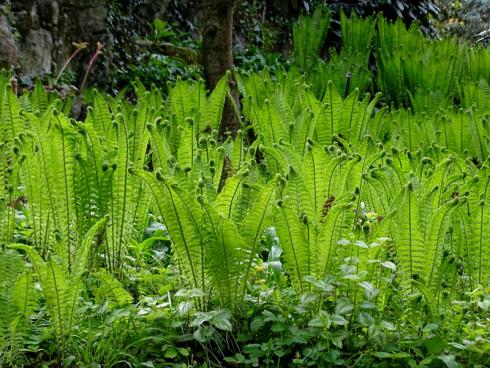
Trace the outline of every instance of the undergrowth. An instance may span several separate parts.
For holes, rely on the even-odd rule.
[[[243,129],[234,140],[217,136],[228,85],[226,76],[210,94],[201,81],[177,81],[165,97],[157,87],[147,91],[139,81],[133,83],[136,98],[129,101],[122,93],[114,98],[94,90],[85,92],[89,107],[83,122],[69,116],[71,100],[62,100],[39,84],[19,97],[10,88],[10,75],[0,76],[0,366],[152,367],[229,366],[482,367],[490,364],[490,226],[489,106],[485,64],[472,61],[488,59],[487,49],[474,49],[448,41],[437,43],[425,40],[414,27],[407,30],[378,18],[342,20],[342,30],[350,36],[329,64],[318,59],[317,48],[300,41],[308,33],[329,27],[324,16],[304,19],[295,27],[296,53],[292,69],[243,73],[236,78],[242,99]],[[377,46],[381,94],[360,93],[370,86],[368,60],[372,41]],[[344,58],[357,62],[349,81],[335,81]],[[308,39],[320,45],[322,37]],[[249,129],[256,138],[249,142]],[[356,52],[366,43],[366,52]]]

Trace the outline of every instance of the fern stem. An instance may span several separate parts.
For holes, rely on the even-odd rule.
[[[52,262],[49,262],[50,269],[52,274],[54,286],[54,291],[56,299],[56,307],[58,315],[58,326],[59,330],[57,334],[56,332],[56,337],[58,342],[57,344],[58,352],[61,353],[61,360],[63,360],[64,350],[61,341],[61,334],[63,333],[62,322],[61,301],[60,303],[59,293],[61,292],[58,288],[55,274]],[[46,287],[48,287],[47,284]]]
[[[325,261],[324,267],[323,269],[322,278],[325,278],[329,269],[330,264],[331,260],[332,249],[334,244],[335,233],[335,229],[337,229],[337,224],[339,220],[339,217],[343,216],[343,210],[336,215],[336,216],[333,224],[331,233],[328,246],[328,251],[327,258]]]
[[[265,219],[266,212],[265,208],[260,219],[259,225],[257,228],[258,231],[255,233],[254,238],[251,244],[250,254],[248,262],[246,265],[246,269],[244,277],[244,284],[241,297],[240,303],[244,303],[246,288],[245,286],[249,276],[251,266],[253,259],[257,241],[258,237],[261,235],[262,225]],[[275,187],[270,193],[267,199],[267,205],[269,204],[275,192]],[[277,182],[276,185],[277,187]]]
[[[299,263],[299,255],[297,255],[294,239],[291,230],[292,227],[290,226],[288,218],[284,210],[284,208],[281,208],[281,212],[283,215],[286,224],[285,228],[287,229],[290,241],[291,241],[291,248],[293,255],[294,260],[296,269],[296,271],[298,274],[298,279],[300,286],[300,290],[302,294],[304,292],[303,285],[303,278],[301,274],[301,269]]]
[[[65,143],[65,133],[58,116],[58,121],[61,134],[62,151],[63,165],[62,169],[63,169],[64,184],[65,196],[66,218],[66,234],[68,265],[68,272],[71,272],[71,265],[72,261],[70,231],[70,224],[71,220],[70,216],[71,210],[70,212],[69,204],[71,199],[69,195],[68,181],[67,170],[67,164],[66,155],[67,155]]]
[[[123,170],[123,189],[122,191],[123,195],[122,202],[123,200],[122,207],[120,211],[121,220],[120,222],[119,237],[119,241],[117,253],[117,267],[118,271],[122,272],[122,261],[121,257],[122,251],[122,247],[124,239],[125,221],[127,200],[128,188],[128,172],[129,150],[129,146],[127,126],[125,122],[123,122],[123,126],[124,140],[126,145],[125,154],[125,167],[119,168]],[[118,194],[120,191],[118,187]]]
[[[176,217],[179,228],[180,233],[184,242],[184,246],[185,250],[191,270],[192,274],[193,281],[196,288],[198,287],[198,283],[196,274],[194,268],[193,262],[186,239],[184,233],[180,218],[177,215]],[[167,183],[164,183],[165,187],[166,187],[170,197],[171,204],[173,209],[176,214],[178,213],[176,204],[173,197],[171,188],[169,187]],[[159,206],[157,200],[157,204],[162,215],[165,213],[165,210]],[[155,196],[157,195],[149,186]]]
[[[225,274],[228,278],[231,273],[228,267],[229,264],[227,250],[225,244],[223,231],[221,231],[221,243],[223,247],[223,252],[224,258],[223,263],[225,267]],[[218,231],[217,231],[214,223],[213,222],[211,215],[206,207],[207,206],[201,206],[201,207],[205,212],[212,227],[214,235],[218,235]],[[231,288],[231,284],[228,279],[227,285],[228,293],[228,298],[231,300],[232,293]],[[220,293],[222,292],[221,287],[217,289]],[[204,260],[202,261],[202,265],[205,265]],[[222,294],[222,298],[224,299],[224,297]]]
[[[410,273],[410,277],[413,277],[413,268],[412,251],[413,253],[412,244],[412,221],[411,194],[411,190],[410,185],[407,189],[408,201],[408,217],[409,235],[408,233],[409,241],[409,253]]]
[[[200,242],[201,248],[200,254],[201,256],[201,285],[204,289],[206,282],[205,283],[204,259],[204,247],[203,249],[204,244],[202,240],[203,240],[203,236],[201,232],[201,227],[197,222],[188,203],[185,200],[178,192],[175,192],[182,202],[187,212],[190,216],[192,222],[199,235]],[[180,226],[180,222],[179,220],[179,225],[181,228],[181,232],[183,233],[182,227]],[[169,190],[170,193],[170,189],[166,183],[165,184]],[[192,262],[191,258],[188,259]]]

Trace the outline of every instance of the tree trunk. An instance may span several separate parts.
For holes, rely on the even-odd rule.
[[[203,14],[204,22],[203,39],[202,62],[204,70],[207,88],[212,90],[229,69],[231,73],[229,83],[231,94],[239,110],[239,101],[236,82],[233,72],[233,58],[232,54],[233,38],[233,16],[234,10],[237,0],[203,0]],[[227,98],[225,104],[219,131],[219,135],[220,139],[224,139],[229,132],[234,139],[240,126],[232,100]]]

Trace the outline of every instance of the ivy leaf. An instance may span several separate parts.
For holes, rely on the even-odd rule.
[[[438,360],[439,359],[445,363],[448,368],[459,368],[460,366],[456,361],[454,355],[442,355],[438,356]]]
[[[177,309],[180,316],[182,316],[186,314],[192,309],[194,305],[192,301],[186,301],[179,304]]]
[[[412,356],[408,353],[404,352],[395,352],[397,353],[393,353],[391,357],[396,359],[400,359],[409,358]]]
[[[218,329],[226,331],[232,331],[232,325],[230,321],[223,316],[217,316],[211,320],[211,324]]]
[[[437,330],[439,327],[439,325],[434,323],[430,323],[428,324],[423,328],[423,332],[429,332]]]
[[[277,321],[272,324],[271,329],[274,332],[281,332],[285,330],[285,328],[284,323],[280,321]]]
[[[375,304],[371,302],[365,301],[360,304],[360,308],[362,309],[375,310],[377,308],[376,304]]]
[[[384,328],[389,331],[396,331],[396,328],[393,323],[383,320],[381,323]]]
[[[445,344],[441,337],[440,337],[436,335],[428,339],[424,342],[425,347],[426,347],[428,352],[432,354],[438,354],[442,352],[443,352]]]
[[[343,316],[336,314],[335,314],[331,316],[330,319],[333,324],[340,325],[347,325],[348,323],[348,322]]]
[[[352,303],[349,299],[345,297],[341,297],[337,302],[335,310],[335,314],[340,315],[348,313],[352,311],[354,307]]]
[[[389,269],[393,271],[396,271],[396,266],[393,262],[389,261],[383,261],[385,262],[381,262],[381,266],[385,268]]]
[[[204,326],[200,326],[193,334],[193,337],[199,342],[204,343],[208,341],[212,338],[213,332],[213,330],[211,326],[203,325]]]
[[[311,327],[321,328],[328,329],[331,325],[332,322],[328,313],[322,310],[318,313],[318,316],[314,318],[309,322],[308,326]]]
[[[240,353],[237,353],[234,358],[232,357],[225,357],[224,360],[225,362],[232,363],[244,364],[247,361],[244,355]]]
[[[344,279],[356,281],[361,279],[360,278],[359,275],[354,274],[350,274],[345,276],[342,278]]]
[[[348,334],[348,332],[344,330],[339,330],[341,331],[336,331],[336,332],[332,334],[332,343],[337,347],[340,349],[342,349],[343,345],[343,340],[345,340],[347,338]]]
[[[353,244],[355,245],[362,248],[368,249],[369,247],[366,243],[360,240],[357,241]]]
[[[457,349],[461,350],[465,350],[466,348],[466,346],[462,344],[453,342],[449,343],[449,344]]]
[[[376,288],[370,283],[366,281],[363,281],[359,283],[360,286],[364,288],[366,297],[369,299],[371,299],[375,297],[379,292],[380,291]]]
[[[250,329],[252,333],[257,333],[262,326],[264,325],[264,321],[263,317],[259,316],[253,319],[253,320],[250,324]]]
[[[410,356],[411,355],[405,352],[398,352],[394,353],[384,352],[377,352],[373,354],[376,357],[383,359],[389,358],[392,359],[398,359],[409,358]]]
[[[388,352],[375,352],[373,355],[378,358],[384,359],[389,358],[393,357],[392,356],[392,354]]]
[[[165,358],[172,359],[177,357],[178,353],[176,349],[172,347],[170,347],[165,351],[164,356]]]
[[[191,327],[196,327],[200,326],[205,322],[206,322],[210,321],[213,317],[213,315],[211,313],[199,312],[194,319],[190,324]]]
[[[333,291],[334,290],[334,286],[333,284],[329,282],[324,280],[321,280],[314,283],[314,285],[320,290],[324,292],[329,293]]]
[[[361,325],[368,327],[374,324],[375,320],[374,319],[369,313],[362,311],[361,311],[358,316],[358,320]]]
[[[344,264],[343,263],[340,267],[340,271],[345,275],[350,275],[356,272],[356,267],[352,265]]]
[[[212,325],[218,329],[226,331],[232,331],[232,325],[230,321],[231,315],[228,311],[224,310],[219,310],[221,311],[216,311],[215,314],[210,321],[211,325]]]

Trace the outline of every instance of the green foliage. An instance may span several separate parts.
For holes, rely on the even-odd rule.
[[[339,53],[367,65],[371,46],[355,51],[375,38],[381,80],[394,107],[383,107],[383,95],[364,93],[363,81],[353,88],[299,73],[299,67],[319,70],[323,65],[303,48],[308,63],[282,72],[264,70],[236,76],[242,101],[243,126],[235,139],[217,140],[217,130],[229,88],[226,74],[213,92],[207,93],[203,83],[179,80],[164,97],[159,89],[146,90],[140,81],[134,82],[131,102],[123,96],[109,97],[94,90],[87,93],[89,105],[83,122],[65,115],[64,104],[37,84],[34,90],[17,97],[11,90],[7,74],[0,77],[0,154],[0,305],[6,313],[0,317],[0,362],[12,366],[52,360],[54,365],[85,366],[96,364],[218,365],[224,361],[247,366],[313,366],[317,365],[382,366],[428,366],[485,365],[488,353],[488,291],[490,276],[489,191],[488,86],[482,77],[487,69],[476,61],[487,52],[446,41],[439,43],[424,41],[418,30],[372,18],[364,20],[342,17],[342,28],[348,37]],[[419,52],[428,57],[419,65],[406,56]],[[442,65],[448,68],[448,80],[433,73]],[[459,99],[462,108],[449,108],[454,99]],[[441,57],[455,54],[449,62]]]
[[[314,87],[315,91],[321,88],[325,88],[325,80],[331,79],[339,91],[343,92],[345,98],[352,91],[358,88],[362,91],[368,91],[371,83],[372,76],[369,67],[369,61],[376,22],[375,18],[367,17],[363,19],[353,14],[348,18],[343,12],[340,14],[341,36],[341,48],[339,54],[333,49],[330,50],[330,59],[326,62],[320,63],[318,69],[310,80]]]
[[[59,352],[63,355],[66,349],[67,336],[71,333],[74,321],[74,313],[80,291],[82,279],[82,275],[85,271],[87,267],[88,259],[93,238],[100,232],[105,225],[107,219],[104,218],[96,223],[87,233],[80,248],[72,266],[60,265],[54,260],[44,261],[36,251],[31,247],[21,244],[15,244],[10,246],[10,248],[24,251],[32,263],[42,289],[45,300],[47,310],[54,328]],[[24,296],[25,298],[30,295],[27,291]],[[27,303],[26,298],[22,303]]]
[[[37,306],[37,302],[36,293],[33,288],[33,282],[32,275],[26,268],[20,256],[12,252],[6,251],[0,255],[0,274],[2,275],[0,279],[0,307],[2,311],[0,319],[0,364],[10,364],[14,365],[17,361],[22,361],[22,350],[25,349],[25,341],[29,338],[30,323],[29,318]]]
[[[345,97],[357,87],[361,92],[376,90],[382,92],[387,105],[393,104],[397,107],[410,107],[417,112],[429,111],[433,113],[440,108],[447,108],[454,103],[468,107],[467,99],[463,94],[461,84],[480,84],[479,90],[485,90],[482,84],[489,78],[489,51],[482,47],[474,47],[455,38],[449,38],[441,40],[429,40],[423,35],[422,27],[415,23],[408,29],[401,18],[393,22],[379,14],[377,18],[367,17],[363,19],[352,13],[348,19],[344,13],[340,13],[341,43],[338,51],[330,50],[328,60],[323,60],[319,56],[320,35],[326,35],[330,13],[320,6],[311,17],[300,17],[293,27],[295,54],[295,66],[306,73],[306,79],[316,96],[320,98],[325,95],[328,80],[332,80],[338,91]],[[374,73],[374,65],[370,65],[371,55],[376,60]],[[327,12],[320,18],[321,11]],[[311,24],[317,24],[314,31]],[[319,19],[323,19],[323,23],[319,24]],[[400,10],[406,9],[402,4]]]
[[[317,8],[311,17],[301,15],[298,21],[293,26],[293,36],[295,51],[295,63],[303,73],[309,74],[316,63],[318,53],[325,39],[327,30],[330,22],[330,9],[324,6]]]
[[[178,57],[169,56],[162,54],[158,47],[160,42],[169,43],[175,47],[187,49],[189,53],[195,54],[200,44],[188,33],[180,30],[184,28],[192,32],[193,25],[188,21],[183,19],[181,13],[184,7],[186,12],[198,6],[191,1],[183,3],[182,1],[177,4],[165,4],[166,11],[164,15],[173,22],[171,23],[161,20],[159,16],[155,17],[160,10],[160,5],[156,3],[145,3],[140,0],[132,0],[125,2],[110,0],[108,4],[107,28],[113,37],[112,58],[111,62],[114,66],[109,82],[99,81],[98,85],[102,87],[110,87],[114,93],[126,90],[137,78],[147,89],[157,84],[165,95],[168,91],[167,85],[174,85],[179,78],[198,80],[202,74],[200,65],[189,65]],[[136,46],[137,42],[143,39],[151,44],[146,47]],[[155,19],[152,23],[149,19]],[[191,29],[186,28],[190,25]]]

